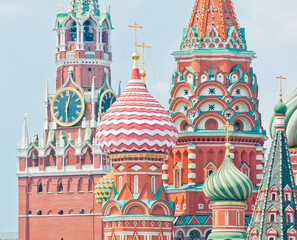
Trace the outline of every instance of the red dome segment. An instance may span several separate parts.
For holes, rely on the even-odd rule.
[[[174,147],[177,141],[177,130],[169,114],[149,93],[144,85],[139,73],[139,68],[133,69],[131,78],[125,90],[121,96],[104,115],[98,126],[96,136],[98,144],[103,152],[114,153],[139,151],[143,151],[167,153]]]

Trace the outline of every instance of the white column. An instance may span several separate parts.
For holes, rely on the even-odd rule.
[[[79,50],[80,46],[80,32],[81,32],[79,27],[77,27],[77,35],[76,46],[76,50]]]
[[[81,31],[80,35],[81,33],[80,44],[80,50],[84,50],[84,27],[83,26],[79,29],[81,29],[80,33]]]
[[[57,33],[56,40],[56,53],[58,53],[59,49],[59,45],[60,47],[59,42],[59,37],[60,31],[58,30],[55,32]]]
[[[111,29],[109,29],[108,32],[108,52],[111,52],[112,51],[111,40]]]
[[[103,51],[103,45],[102,41],[103,35],[103,29],[101,26],[99,29],[99,47],[100,51]]]
[[[66,38],[65,40],[66,34],[66,30],[64,27],[62,30],[61,28],[60,41],[60,51],[66,51]]]

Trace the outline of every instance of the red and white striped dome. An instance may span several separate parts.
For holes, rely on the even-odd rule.
[[[140,76],[139,70],[136,63],[130,80],[124,92],[112,106],[108,110],[103,117],[98,126],[96,136],[97,141],[102,151],[109,153],[132,152],[144,151],[153,152],[168,153],[175,145],[177,141],[177,130],[169,114],[149,93],[143,83]]]

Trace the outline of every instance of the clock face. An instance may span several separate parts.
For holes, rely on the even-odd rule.
[[[101,96],[99,104],[99,115],[102,117],[104,114],[115,101],[116,101],[117,97],[115,93],[111,90],[109,89],[105,91],[104,91],[102,95]]]
[[[80,92],[73,88],[68,87],[70,88],[65,88],[57,92],[52,101],[51,106],[51,112],[54,119],[59,125],[69,127],[67,126],[72,126],[78,123],[83,116],[84,115],[85,105],[84,100]]]

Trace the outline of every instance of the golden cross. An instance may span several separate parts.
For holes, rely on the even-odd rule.
[[[283,91],[282,86],[282,81],[287,79],[285,78],[281,75],[280,77],[277,77],[277,79],[280,79],[280,96],[282,99],[282,89]]]
[[[128,25],[128,27],[133,28],[134,28],[135,32],[135,52],[137,52],[137,28],[142,29],[143,27],[142,26],[138,26],[136,22],[135,21],[134,25]]]
[[[226,134],[227,132],[226,137],[226,141],[229,142],[229,127],[232,127],[234,125],[230,125],[228,121],[227,121],[225,125],[222,126],[226,127]]]
[[[142,70],[144,70],[145,58],[144,56],[145,52],[145,50],[144,52],[145,48],[151,48],[151,46],[146,46],[144,42],[143,41],[142,45],[136,45],[137,47],[141,47],[142,49]]]

